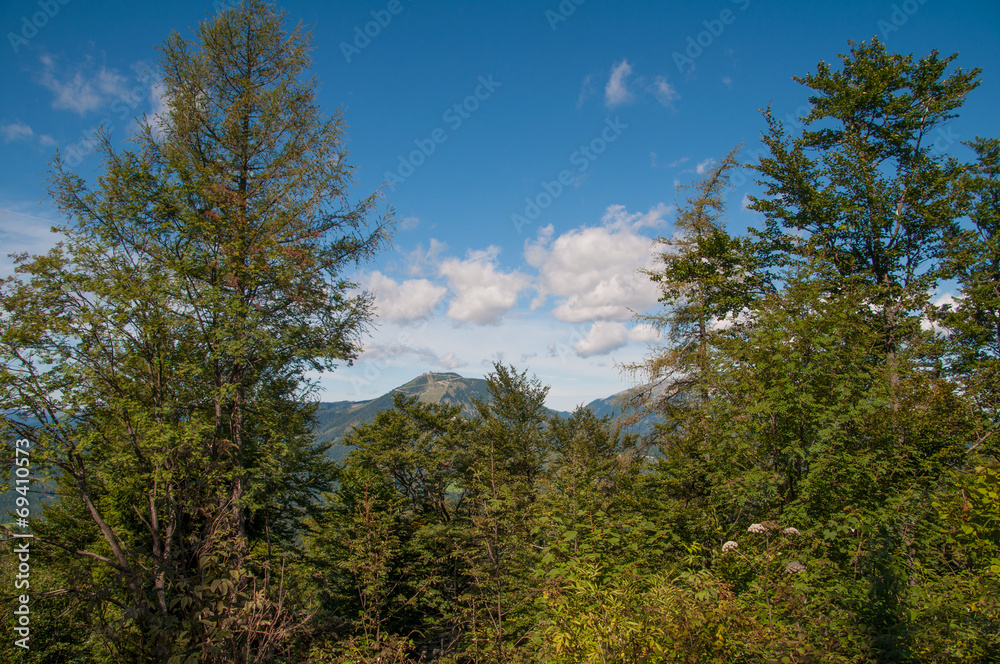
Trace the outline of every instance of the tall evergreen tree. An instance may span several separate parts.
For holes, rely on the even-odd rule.
[[[370,298],[353,294],[344,270],[378,251],[387,237],[388,214],[369,223],[377,205],[377,194],[352,204],[347,192],[351,182],[340,115],[325,117],[315,103],[316,83],[307,77],[309,36],[300,26],[286,33],[281,15],[260,0],[249,0],[200,25],[193,42],[175,34],[165,41],[161,66],[168,112],[143,124],[132,149],[118,150],[103,136],[103,172],[93,188],[56,157],[49,190],[70,223],[62,230],[68,239],[46,256],[18,258],[18,275],[0,286],[0,401],[37,419],[36,427],[5,419],[4,426],[35,442],[35,463],[58,475],[65,495],[56,510],[76,510],[90,524],[91,536],[78,544],[52,531],[43,540],[89,561],[94,601],[111,609],[105,627],[120,655],[130,661],[269,661],[296,623],[271,576],[273,550],[299,530],[299,518],[331,479],[320,448],[311,442],[306,370],[330,369],[355,357],[370,311]]]
[[[757,283],[751,256],[740,239],[731,237],[725,228],[726,197],[732,172],[739,167],[738,146],[710,168],[702,178],[683,188],[691,192],[678,211],[672,236],[656,239],[666,249],[658,254],[660,265],[644,272],[660,287],[663,311],[639,316],[638,321],[658,327],[664,334],[668,344],[654,350],[644,362],[625,368],[635,373],[642,374],[649,382],[667,388],[655,394],[638,394],[660,411],[669,411],[695,396],[704,402],[708,394],[707,379],[713,365],[711,354],[712,339],[720,326],[729,323],[747,307],[761,284]]]

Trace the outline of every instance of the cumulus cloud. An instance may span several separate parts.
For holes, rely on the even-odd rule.
[[[25,252],[36,255],[46,253],[58,242],[66,239],[62,234],[52,232],[52,227],[59,222],[18,211],[18,209],[34,210],[35,206],[26,202],[0,201],[0,244],[3,248],[4,257],[0,261],[0,278],[10,277],[14,271],[13,262],[5,256],[8,252],[15,253]]]
[[[425,279],[413,279],[399,283],[378,271],[374,271],[367,279],[368,289],[374,292],[376,305],[380,317],[393,322],[409,322],[429,315],[448,290],[442,286],[438,286]]]
[[[559,298],[553,314],[558,319],[570,322],[601,320],[626,320],[636,311],[645,309],[657,303],[659,292],[647,276],[638,272],[639,268],[652,266],[655,249],[651,238],[639,232],[643,228],[660,226],[671,208],[661,204],[644,213],[629,213],[622,205],[610,206],[603,217],[601,227],[584,227],[572,230],[556,238],[551,226],[542,227],[536,240],[526,243],[525,256],[528,263],[538,269],[537,296],[532,306],[537,309],[550,295]]]
[[[530,284],[530,279],[519,271],[503,272],[497,269],[498,246],[481,251],[470,251],[466,259],[449,258],[440,262],[438,273],[447,279],[455,295],[446,313],[454,320],[482,325],[495,325],[500,323],[501,317],[517,303],[519,293]]]
[[[674,108],[674,101],[680,98],[679,93],[668,82],[664,76],[656,76],[652,84],[648,89],[661,104],[667,108]]]
[[[33,136],[34,132],[30,126],[19,122],[12,122],[14,123],[0,125],[0,133],[3,137],[5,143],[21,140],[30,140]]]
[[[93,71],[86,71],[82,68],[70,74],[62,75],[58,73],[55,59],[49,55],[44,55],[40,58],[43,68],[38,81],[53,93],[54,97],[52,104],[53,108],[63,110],[70,110],[80,114],[100,109],[117,99],[130,99],[132,94],[127,79],[115,70],[102,66]]]
[[[629,331],[629,339],[634,342],[644,344],[649,344],[658,343],[661,339],[661,335],[658,329],[654,325],[644,323],[636,325],[633,329]]]
[[[150,94],[151,108],[148,120],[153,131],[156,136],[161,136],[168,125],[171,100],[167,92],[166,84],[161,81],[157,80],[150,84]]]
[[[0,134],[3,138],[3,143],[8,143],[18,141],[31,141],[35,136],[34,132],[30,126],[20,122],[12,122],[14,123],[0,125]],[[47,134],[42,134],[37,136],[38,143],[43,146],[48,147],[53,147],[58,144],[53,137]]]
[[[629,337],[628,331],[622,323],[610,321],[597,321],[591,327],[587,334],[573,344],[573,350],[581,357],[587,357],[605,354],[622,347],[628,343]]]
[[[436,274],[441,255],[447,248],[447,244],[438,240],[431,238],[429,242],[429,246],[425,249],[422,244],[418,244],[407,256],[407,273],[411,276],[422,276],[428,274]]]
[[[632,67],[624,58],[622,61],[613,67],[611,75],[605,87],[605,100],[607,105],[611,107],[628,103],[634,100],[634,95],[629,91],[627,79],[632,74]]]
[[[439,357],[437,366],[447,370],[451,370],[462,367],[467,366],[468,363],[460,359],[453,353],[449,352],[443,356]]]

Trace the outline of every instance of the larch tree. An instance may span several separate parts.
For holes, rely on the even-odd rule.
[[[308,76],[310,38],[300,25],[286,33],[283,16],[260,0],[250,0],[201,24],[193,41],[174,34],[163,43],[161,71],[168,111],[145,121],[129,149],[115,149],[108,135],[102,139],[103,169],[94,186],[70,171],[57,154],[49,190],[66,219],[65,241],[44,257],[18,256],[17,275],[0,284],[0,398],[5,408],[3,428],[32,441],[34,462],[58,480],[62,500],[52,507],[50,523],[59,523],[59,511],[84,519],[90,528],[74,540],[40,523],[37,539],[91,564],[74,589],[99,604],[109,650],[130,661],[269,661],[298,623],[281,593],[276,552],[301,529],[300,519],[330,482],[329,464],[311,438],[306,371],[331,369],[356,357],[371,312],[369,295],[355,292],[344,271],[378,251],[388,239],[392,211],[379,212],[378,193],[352,203],[341,114],[326,117],[316,103],[317,83]]]
[[[748,306],[763,283],[758,280],[752,264],[755,260],[746,243],[729,235],[725,227],[726,197],[732,172],[740,166],[737,147],[716,163],[698,180],[682,188],[690,193],[676,215],[673,236],[657,238],[658,245],[664,247],[657,257],[660,264],[644,271],[660,290],[661,311],[638,316],[637,321],[656,327],[664,336],[666,344],[652,350],[643,362],[624,367],[627,372],[645,378],[646,388],[633,391],[629,404],[640,413],[655,411],[668,416],[668,423],[695,402],[705,406],[710,391],[709,378],[715,364],[712,357],[713,340],[721,326],[727,325]]]

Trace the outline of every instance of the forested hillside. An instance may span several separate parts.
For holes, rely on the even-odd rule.
[[[372,421],[379,413],[392,407],[394,394],[398,393],[411,397],[415,397],[421,402],[460,406],[463,415],[470,415],[474,410],[473,400],[489,398],[486,382],[480,379],[466,379],[454,373],[441,374],[427,373],[410,381],[391,392],[371,400],[352,402],[319,403],[315,413],[315,432],[317,441],[332,443],[329,455],[334,460],[341,461],[348,451],[341,442],[356,426]]]
[[[446,374],[428,374],[379,400],[314,410],[307,377],[359,357],[373,312],[371,297],[348,279],[350,269],[387,247],[392,213],[376,192],[352,203],[343,118],[321,113],[308,72],[310,39],[261,1],[249,0],[203,24],[192,42],[174,34],[165,42],[161,67],[170,104],[160,127],[145,123],[127,148],[102,142],[102,177],[90,184],[56,159],[49,192],[68,219],[67,241],[43,256],[20,256],[17,275],[0,282],[0,399],[32,421],[3,417],[2,436],[30,440],[31,477],[55,482],[59,496],[25,526],[6,525],[7,541],[0,579],[13,579],[21,564],[8,547],[30,542],[30,648],[3,650],[11,662],[286,663],[713,662],[1000,662],[1000,138],[970,139],[973,158],[964,162],[935,150],[927,137],[957,115],[986,74],[951,55],[894,53],[880,40],[852,43],[836,63],[803,63],[802,92],[809,109],[800,126],[789,126],[766,108],[760,121],[767,155],[745,161],[739,147],[686,182],[673,228],[659,239],[658,263],[645,273],[660,291],[660,307],[638,317],[663,335],[642,362],[621,368],[641,386],[626,400],[635,418],[654,416],[658,423],[639,438],[585,407],[562,416],[545,407],[548,388],[527,371],[499,361],[475,388]],[[745,232],[727,227],[727,195],[733,174],[744,165],[754,171],[764,191],[746,202],[766,223]],[[25,625],[5,585],[0,620],[8,638]],[[317,438],[344,435],[345,456],[332,461]],[[15,482],[22,463],[5,447],[3,482]],[[935,287],[955,283],[954,301],[934,304]]]
[[[344,445],[344,440],[357,426],[370,423],[382,412],[393,407],[395,393],[417,398],[419,402],[461,407],[460,416],[473,417],[476,412],[475,402],[492,399],[487,383],[484,379],[466,378],[454,373],[426,373],[377,398],[363,401],[321,402],[316,407],[314,429],[317,441],[323,443],[332,443],[327,456],[336,461],[342,461],[352,448]],[[650,434],[656,415],[651,415],[631,423],[632,415],[628,410],[628,398],[634,390],[629,391],[592,401],[586,407],[599,417],[607,416],[612,422],[618,423],[640,434]],[[567,417],[571,413],[546,409],[549,415]]]

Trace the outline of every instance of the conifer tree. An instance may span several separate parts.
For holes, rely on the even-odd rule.
[[[259,0],[249,0],[200,25],[193,41],[175,34],[165,41],[161,66],[168,111],[160,118],[147,118],[130,149],[116,149],[107,135],[102,136],[103,171],[93,186],[71,171],[57,155],[49,191],[67,219],[66,241],[46,256],[18,258],[18,275],[0,285],[0,402],[38,420],[32,427],[6,418],[4,426],[33,441],[36,463],[58,477],[64,500],[53,509],[74,511],[90,525],[89,537],[74,542],[53,531],[43,541],[88,562],[92,580],[87,589],[115,651],[129,661],[266,661],[285,648],[297,622],[283,595],[277,550],[301,528],[300,519],[330,481],[329,466],[310,433],[305,371],[328,369],[355,357],[370,313],[370,297],[353,294],[344,270],[375,253],[386,239],[389,217],[376,215],[377,194],[352,204],[341,116],[325,117],[316,104],[316,83],[307,77],[309,37],[300,25],[286,33],[283,16]]]
[[[654,349],[642,363],[625,367],[628,372],[644,376],[649,386],[656,385],[659,389],[639,390],[632,398],[642,413],[651,409],[664,413],[676,412],[695,398],[703,405],[707,401],[709,388],[708,382],[712,369],[712,340],[721,325],[730,324],[751,302],[762,284],[757,282],[753,266],[754,259],[740,239],[731,237],[725,229],[726,197],[732,172],[739,167],[738,146],[710,168],[702,178],[683,187],[691,193],[678,211],[672,236],[658,238],[657,242],[666,248],[658,256],[661,266],[644,271],[660,287],[662,311],[639,316],[638,321],[660,328],[667,342],[663,347]]]

